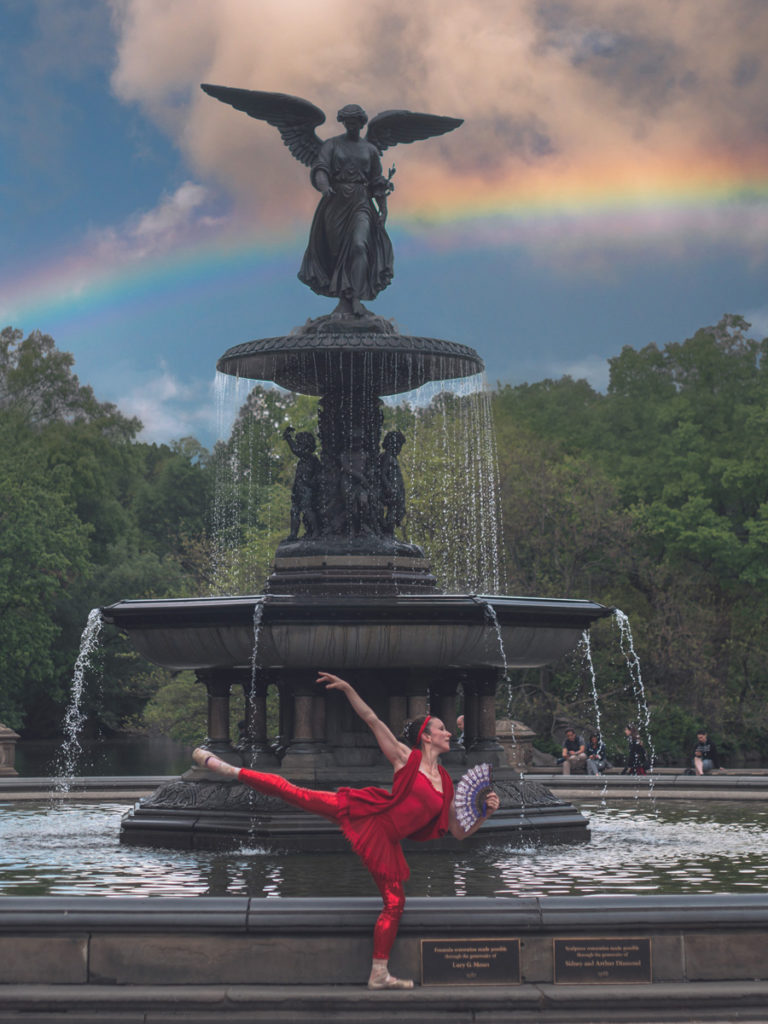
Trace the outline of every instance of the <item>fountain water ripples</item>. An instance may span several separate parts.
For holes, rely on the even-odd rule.
[[[709,801],[703,804],[663,805],[647,812],[632,808],[607,808],[597,802],[580,805],[589,816],[593,839],[589,845],[510,848],[481,844],[474,848],[439,852],[414,849],[407,855],[412,873],[407,889],[410,896],[479,896],[524,897],[562,895],[691,894],[764,891],[768,885],[768,855],[764,838],[768,830],[768,808]],[[155,848],[142,850],[141,856],[118,843],[119,820],[126,807],[117,803],[50,805],[25,803],[0,803],[0,896],[44,895],[111,896],[247,896],[263,898],[325,895],[334,898],[376,894],[365,868],[350,854],[277,855],[251,843],[235,851],[186,851]]]
[[[544,859],[536,849],[509,851],[494,864],[504,882],[494,893],[501,896],[659,894],[691,894],[762,891],[768,881],[768,857],[764,848],[768,813],[710,804],[705,808],[656,808],[645,813],[627,809],[581,807],[591,814],[592,839],[589,846],[577,850],[551,849]],[[723,822],[722,817],[732,813],[738,820]]]

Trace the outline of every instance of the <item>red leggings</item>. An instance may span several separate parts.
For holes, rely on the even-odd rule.
[[[338,823],[339,819],[338,797],[335,792],[314,790],[294,785],[280,776],[242,768],[238,778],[250,787],[264,794],[278,797],[292,806],[327,818]],[[387,880],[368,868],[381,894],[383,901],[383,909],[376,922],[373,937],[373,958],[387,960],[395,940],[405,904],[405,894],[402,882]]]

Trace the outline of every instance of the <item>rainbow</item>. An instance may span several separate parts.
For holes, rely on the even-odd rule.
[[[255,272],[269,275],[294,253],[295,237],[260,239],[231,235],[203,240],[132,263],[105,263],[88,254],[74,254],[31,273],[4,282],[4,299],[0,299],[0,318],[3,322],[23,320],[41,324],[53,318],[60,322],[69,318],[96,317],[101,313],[132,300],[141,292],[148,300],[151,296],[176,295],[180,289],[198,288],[207,280],[216,281],[246,279]]]
[[[453,247],[459,237],[482,246],[561,244],[615,244],[623,238],[640,242],[709,230],[733,242],[734,215],[747,221],[768,198],[768,151],[734,155],[729,153],[625,156],[608,163],[595,157],[570,166],[557,162],[510,166],[491,178],[451,173],[448,168],[413,161],[390,203],[390,226],[394,236],[416,236],[420,244],[435,249]],[[218,289],[223,282],[253,281],[255,275],[270,280],[295,272],[307,228],[291,224],[281,235],[250,229],[229,230],[188,241],[171,250],[133,262],[117,259],[113,263],[87,251],[72,252],[46,266],[5,281],[0,306],[0,321],[30,327],[65,321],[89,321],[132,302],[156,303],[177,302],[185,290]]]

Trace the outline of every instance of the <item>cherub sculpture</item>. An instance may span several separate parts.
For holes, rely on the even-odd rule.
[[[294,434],[294,428],[288,425],[283,432],[283,437],[298,460],[291,494],[290,533],[288,540],[296,540],[303,519],[306,537],[316,537],[320,531],[320,521],[318,513],[321,464],[315,452],[316,444],[314,435],[309,432],[301,432]]]
[[[294,157],[311,168],[310,182],[322,194],[311,227],[309,240],[298,277],[318,294],[339,298],[335,314],[361,316],[366,312],[361,300],[372,300],[391,282],[393,275],[393,251],[385,226],[387,214],[387,196],[393,189],[394,165],[386,177],[382,174],[381,155],[389,146],[422,140],[449,132],[464,123],[459,119],[404,110],[386,110],[371,119],[364,139],[360,132],[369,119],[362,107],[351,103],[338,111],[337,120],[345,126],[345,134],[322,141],[314,130],[326,120],[323,111],[306,100],[284,94],[203,84],[201,88],[209,95],[277,128]]]
[[[382,450],[378,457],[378,468],[381,504],[386,510],[382,521],[383,533],[388,536],[394,536],[396,527],[402,526],[406,511],[405,488],[401,469],[397,458],[406,440],[405,436],[399,429],[387,433],[382,442]]]

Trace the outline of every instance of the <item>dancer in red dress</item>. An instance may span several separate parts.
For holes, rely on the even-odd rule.
[[[405,837],[422,841],[449,834],[461,840],[474,833],[499,806],[498,796],[493,792],[487,796],[487,814],[466,832],[456,818],[451,779],[438,762],[439,756],[449,750],[451,734],[438,717],[425,716],[407,724],[402,743],[362,699],[348,682],[323,671],[316,680],[327,688],[343,692],[355,712],[371,729],[383,754],[394,767],[392,792],[376,787],[357,789],[342,787],[337,792],[320,791],[296,786],[279,776],[231,766],[203,748],[197,748],[193,755],[196,762],[211,771],[233,776],[261,793],[277,796],[292,805],[335,821],[369,870],[381,893],[384,905],[374,930],[372,966],[368,986],[376,989],[413,988],[413,981],[397,979],[388,973],[388,960],[405,904],[404,884],[410,873],[400,843]]]

